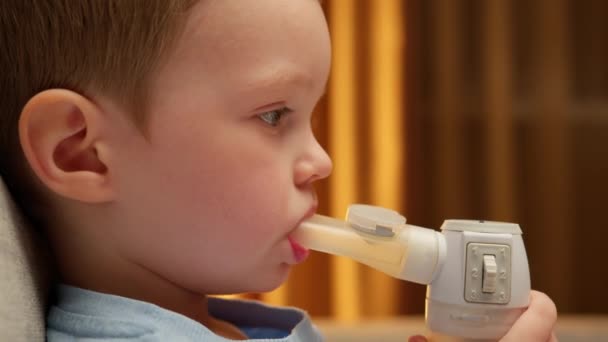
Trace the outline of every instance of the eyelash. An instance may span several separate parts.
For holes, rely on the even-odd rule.
[[[281,119],[287,114],[292,112],[292,110],[286,107],[284,107],[279,109],[266,112],[259,115],[258,117],[267,124],[273,127],[277,127],[280,123]],[[269,116],[270,113],[270,118]]]

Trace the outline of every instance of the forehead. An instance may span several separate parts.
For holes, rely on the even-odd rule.
[[[199,1],[193,9],[174,53],[175,59],[180,65],[199,66],[206,77],[239,80],[244,86],[257,84],[261,81],[275,79],[281,80],[292,79],[304,84],[313,82],[314,75],[328,73],[330,56],[329,37],[325,20],[319,2],[315,0],[259,0],[253,1],[231,0]]]

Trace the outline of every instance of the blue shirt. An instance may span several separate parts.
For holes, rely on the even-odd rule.
[[[47,319],[47,341],[52,342],[77,341],[147,342],[158,341],[184,342],[217,341],[225,342],[230,340],[217,335],[203,325],[185,316],[162,308],[153,304],[118,296],[100,293],[60,284],[57,290],[57,304],[51,307]],[[304,311],[293,308],[279,308],[252,301],[209,298],[208,303],[209,312],[213,317],[232,323],[241,329],[251,340],[258,341],[290,342],[305,341],[322,341],[322,337],[312,324],[310,318]]]

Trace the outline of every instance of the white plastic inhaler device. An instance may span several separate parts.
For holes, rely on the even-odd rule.
[[[349,206],[345,221],[321,215],[315,215],[302,223],[293,238],[306,248],[335,255],[346,256],[399,279],[427,285],[425,318],[428,328],[435,333],[468,339],[485,339],[496,340],[504,336],[516,320],[528,306],[530,290],[529,267],[519,225],[513,223],[467,220],[446,220],[441,227],[441,233],[434,230],[406,224],[406,219],[397,212],[384,208],[358,204]]]

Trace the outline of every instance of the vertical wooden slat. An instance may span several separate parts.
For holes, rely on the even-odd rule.
[[[535,207],[538,220],[543,226],[536,228],[550,233],[541,238],[555,253],[545,252],[536,254],[537,271],[556,269],[560,271],[543,273],[544,282],[550,286],[546,289],[560,304],[560,309],[567,311],[571,305],[572,283],[563,278],[564,274],[576,275],[572,240],[574,233],[570,201],[571,195],[571,179],[570,134],[568,128],[568,112],[570,105],[569,45],[569,35],[568,0],[540,0],[540,6],[537,11],[539,32],[536,43],[538,48],[535,52],[542,57],[537,60],[536,70],[538,70],[536,90],[538,109],[534,118],[536,137],[535,150],[536,162],[535,168],[539,173],[534,176],[538,183]]]
[[[425,28],[429,26],[428,12],[429,2],[425,1],[405,1],[403,30],[406,35],[403,66],[405,84],[402,96],[405,114],[404,119],[405,157],[403,163],[407,169],[404,189],[406,193],[403,212],[410,223],[429,227],[433,224],[424,223],[428,218],[427,214],[434,209],[428,205],[430,198],[435,198],[430,187],[426,185],[428,179],[435,176],[426,171],[430,169],[428,163],[430,153],[425,153],[425,149],[429,149],[428,132],[425,128],[429,115],[427,79],[429,58],[425,58],[431,40],[428,36],[429,31]],[[400,282],[401,292],[399,315],[418,314],[424,312],[425,294],[425,287],[420,285],[408,282]]]
[[[511,19],[511,0],[482,1],[482,31],[484,35],[482,45],[483,77],[482,92],[484,100],[485,137],[486,141],[485,158],[488,175],[485,195],[488,204],[489,218],[494,220],[511,221],[515,219],[515,187],[514,142],[512,103],[513,96],[512,85],[513,63]]]
[[[334,170],[329,182],[330,192],[330,215],[337,217],[343,217],[349,205],[357,200],[359,183],[357,171],[357,114],[356,101],[357,73],[355,47],[356,37],[356,3],[351,0],[332,0],[329,4],[329,18],[333,49],[332,72],[329,83],[329,152],[334,162]],[[342,321],[353,321],[360,317],[361,307],[360,294],[360,266],[352,260],[340,257],[332,257],[331,270],[331,287],[332,309],[335,319]]]
[[[403,137],[403,119],[404,115],[403,96],[403,86],[404,44],[402,0],[370,1],[371,33],[369,50],[371,55],[370,61],[372,70],[370,77],[371,109],[369,114],[371,118],[370,122],[372,151],[371,155],[372,177],[370,184],[372,188],[371,192],[373,202],[399,211],[403,206],[402,181],[406,176],[404,166],[405,139]]]
[[[404,54],[403,17],[403,0],[369,1],[371,29],[369,48],[371,72],[370,77],[370,104],[369,119],[371,132],[370,139],[371,148],[370,163],[371,176],[370,185],[371,203],[401,211],[404,205],[402,180],[406,178],[404,162],[405,141],[403,127],[403,72],[401,68],[405,62],[403,58]],[[375,296],[366,296],[366,306],[371,316],[393,315],[398,312],[399,296],[399,285],[395,279],[378,272],[371,272],[368,276],[367,283]]]
[[[432,67],[434,71],[435,101],[434,126],[436,130],[434,152],[436,158],[434,174],[437,183],[435,197],[438,207],[438,214],[445,218],[462,217],[466,202],[466,186],[463,161],[464,153],[462,126],[462,115],[463,107],[460,70],[462,70],[461,51],[462,47],[461,20],[459,13],[459,2],[452,0],[438,0],[433,2],[436,14],[433,40],[435,44],[433,49],[434,53]]]

